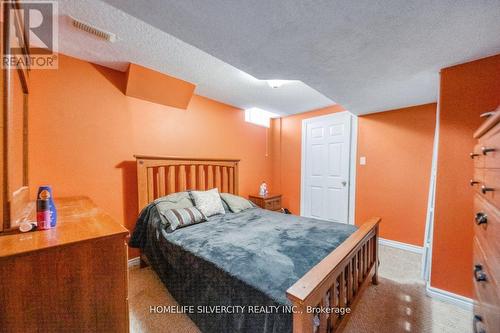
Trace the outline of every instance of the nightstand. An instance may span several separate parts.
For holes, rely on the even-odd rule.
[[[251,195],[249,196],[249,200],[256,204],[258,206],[264,209],[275,211],[279,211],[282,208],[281,203],[281,199],[282,195],[280,194],[269,194],[265,196],[255,195]]]

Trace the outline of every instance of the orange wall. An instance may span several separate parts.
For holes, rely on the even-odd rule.
[[[494,110],[500,103],[500,55],[475,61],[441,70],[440,111],[440,130],[436,196],[431,285],[440,288],[469,297],[472,295],[472,275],[473,191],[467,184],[473,173],[473,165],[468,155],[476,141],[471,137],[481,122],[479,115],[484,112]]]
[[[262,179],[271,179],[270,158],[266,157],[266,129],[244,122],[244,112],[233,107],[196,95],[192,98],[187,110],[176,109],[124,96],[125,74],[62,55],[59,56],[59,70],[32,70],[31,83],[29,131],[30,147],[30,181],[31,193],[36,193],[37,186],[51,183],[56,196],[87,195],[114,218],[129,228],[133,227],[137,213],[136,175],[133,154],[192,156],[201,157],[240,158],[240,194],[245,195],[256,191]]]
[[[271,184],[270,192],[283,194],[282,205],[290,210],[293,214],[300,215],[301,158],[302,120],[309,118],[336,112],[345,111],[340,105],[335,105],[330,107],[273,120],[271,127],[271,140],[272,144],[271,155],[273,159],[273,175]]]
[[[153,70],[136,64],[131,63],[128,67],[125,92],[126,96],[134,97],[159,104],[172,107],[185,109],[189,104],[189,102],[193,95],[195,89],[195,85],[191,83]]]
[[[356,224],[362,224],[368,217],[380,216],[384,219],[381,228],[381,237],[389,239],[421,246],[423,242],[428,191],[435,125],[436,103],[358,117],[358,156],[367,156],[367,166],[357,166],[356,195]],[[283,193],[283,206],[288,208],[295,214],[300,214],[301,150],[301,124],[304,119],[345,110],[341,106],[337,105],[313,111],[273,120],[271,130],[272,154],[273,160],[272,167],[273,181],[271,185],[271,192]],[[400,219],[401,212],[405,212],[406,219]],[[398,210],[394,209],[394,202],[398,202]]]
[[[52,185],[57,196],[87,194],[102,208],[127,227],[132,228],[137,214],[136,175],[133,154],[173,155],[241,158],[240,191],[243,196],[255,191],[262,180],[268,181],[272,192],[283,193],[283,205],[296,214],[300,212],[301,123],[303,119],[344,110],[339,105],[271,121],[271,130],[245,123],[242,110],[199,96],[194,96],[186,110],[172,108],[125,96],[125,74],[62,55],[57,70],[32,71],[30,102],[30,186],[33,194],[39,185],[47,183]],[[472,133],[480,123],[478,115],[500,105],[500,55],[443,70],[441,78],[441,124],[432,273],[432,285],[467,296],[471,294],[471,274],[472,194],[465,185],[472,174],[472,165],[467,155],[474,143]],[[372,215],[382,216],[381,237],[418,245],[422,244],[434,127],[434,104],[359,117],[358,156],[367,156],[367,166],[357,166],[357,224]],[[398,212],[406,217],[402,219],[395,216]]]
[[[432,103],[358,117],[358,139],[356,193],[356,224],[360,225],[369,218],[375,216],[383,217],[380,227],[381,237],[422,247],[425,230],[426,215],[431,168],[436,115],[436,104]],[[367,165],[359,165],[360,156],[366,156]]]

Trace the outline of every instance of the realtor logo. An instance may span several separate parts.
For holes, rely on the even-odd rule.
[[[7,68],[56,69],[58,64],[57,59],[58,43],[57,24],[57,2],[53,1],[2,1],[2,23],[5,30],[4,35],[7,43],[4,46],[2,57],[2,67]]]

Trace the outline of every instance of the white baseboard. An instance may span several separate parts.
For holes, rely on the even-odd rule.
[[[140,266],[140,257],[134,257],[136,258],[129,259],[128,262],[128,268],[137,267],[135,266]]]
[[[462,308],[467,310],[472,311],[474,303],[472,299],[456,294],[437,288],[427,285],[426,288],[426,294],[430,297],[449,303],[456,305]]]
[[[382,238],[379,238],[379,244],[396,248],[400,249],[419,254],[423,254],[423,247],[414,245],[386,239]]]
[[[472,299],[456,294],[437,288],[430,286],[428,283],[426,286],[426,294],[430,297],[449,303],[453,304],[467,310],[472,311],[474,303]],[[396,241],[379,238],[379,244],[396,248],[419,254],[423,254],[423,247],[413,245]]]

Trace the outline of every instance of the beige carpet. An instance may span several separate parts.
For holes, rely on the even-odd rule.
[[[345,332],[353,333],[404,332],[429,332],[462,333],[471,332],[472,326],[470,312],[453,305],[429,298],[425,294],[425,287],[420,278],[421,255],[416,254],[388,247],[380,246],[380,283],[376,286],[371,286],[367,288],[346,326]],[[130,271],[129,297],[130,315],[130,328],[132,333],[145,332],[158,332],[187,333],[200,331],[187,316],[182,314],[150,314],[150,306],[159,305],[175,305],[175,301],[153,271],[149,268],[143,269],[135,268]]]

